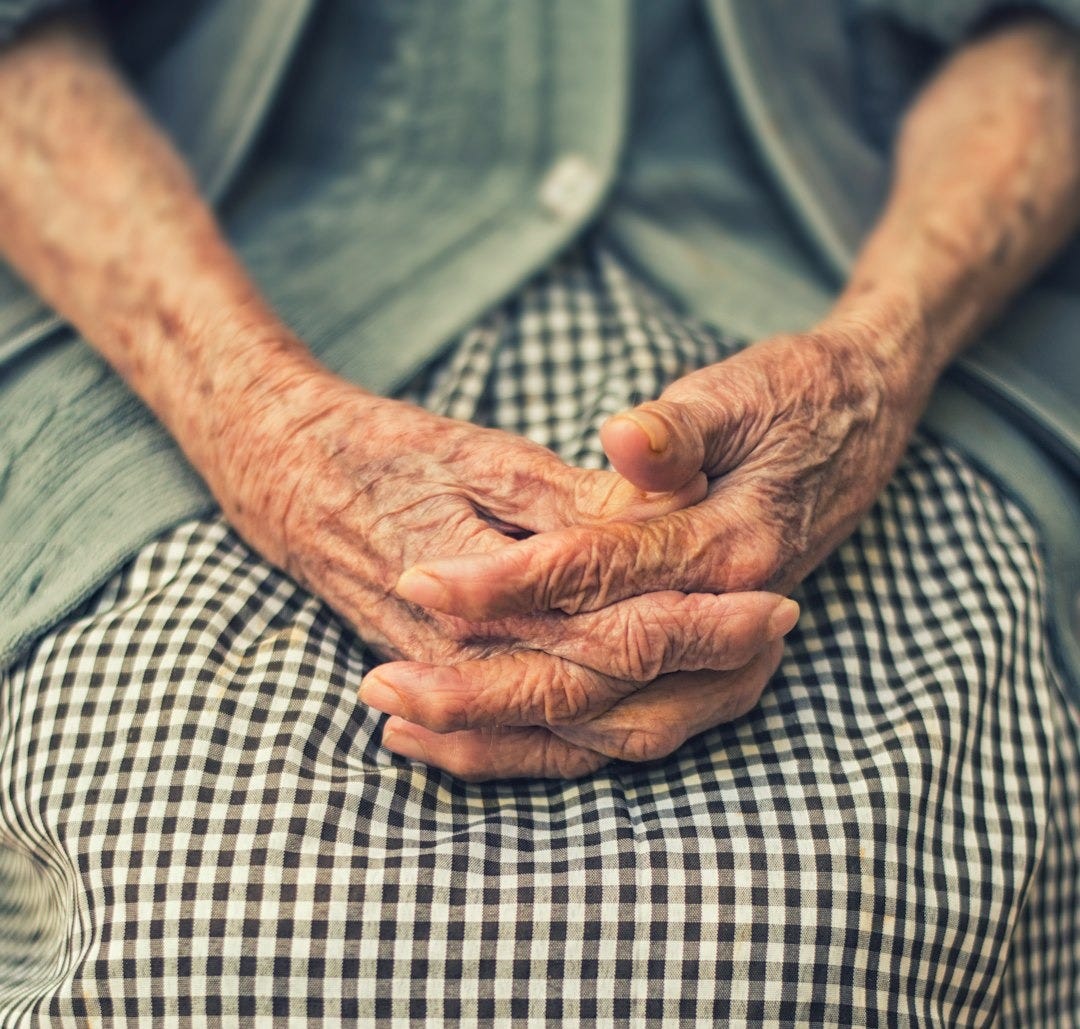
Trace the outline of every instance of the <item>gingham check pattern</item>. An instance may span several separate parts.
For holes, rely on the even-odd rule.
[[[6,1020],[66,1025],[169,1021],[252,1025],[333,1022],[623,1024],[1075,1025],[1080,1011],[1080,761],[1077,714],[1064,700],[1046,647],[1038,541],[1023,514],[953,452],[919,437],[881,501],[851,540],[799,591],[804,614],[778,676],[755,711],[649,766],[615,765],[581,781],[468,785],[380,750],[379,721],[354,695],[370,656],[326,608],[252,554],[218,518],[183,525],[144,550],[85,607],[0,678],[0,1007]],[[606,415],[731,348],[732,342],[678,317],[595,244],[562,261],[473,331],[414,390],[436,409],[526,433],[581,464],[600,464],[597,428]]]

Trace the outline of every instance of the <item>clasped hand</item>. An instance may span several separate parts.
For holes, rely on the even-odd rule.
[[[246,430],[220,490],[228,517],[254,546],[333,606],[388,661],[364,677],[360,699],[389,715],[382,740],[390,749],[469,778],[585,775],[612,759],[645,760],[666,756],[690,737],[753,708],[780,659],[782,636],[793,626],[799,610],[781,596],[849,530],[883,484],[905,440],[872,367],[811,336],[771,340],[673,384],[660,399],[608,422],[601,438],[618,473],[571,469],[542,447],[508,434],[439,417],[405,404],[373,397],[319,370],[288,378],[274,402],[243,418]]]
[[[659,493],[682,489],[704,472],[709,487],[701,500],[664,511],[568,525],[481,553],[420,562],[397,583],[397,594],[427,609],[478,621],[551,611],[572,619],[617,609],[620,604],[695,605],[710,597],[745,611],[767,590],[786,594],[852,530],[890,476],[913,427],[919,404],[861,341],[841,332],[772,338],[673,384],[659,399],[607,422],[601,438],[613,465],[631,485]],[[790,628],[794,608],[777,610],[771,632],[741,638],[743,653],[757,652],[753,660],[736,673],[668,676],[582,722],[547,721],[547,731],[560,739],[616,757],[661,757],[691,734],[741,714],[753,705],[780,658],[776,630]],[[518,733],[439,735],[471,724],[462,707],[472,670],[437,670],[414,665],[388,665],[372,673],[368,682],[396,684],[396,702],[376,705],[394,714],[395,749],[457,771],[497,774],[513,767],[502,741],[525,741]],[[682,615],[693,636],[707,632],[713,617],[731,618],[728,607],[702,608],[702,620]],[[632,729],[620,747],[595,734],[592,727]],[[499,689],[492,684],[476,694],[478,712]],[[459,717],[446,717],[446,702],[451,696]],[[496,724],[517,725],[502,711]]]

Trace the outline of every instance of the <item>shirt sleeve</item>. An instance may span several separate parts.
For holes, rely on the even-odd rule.
[[[931,37],[940,43],[948,45],[960,42],[981,22],[991,15],[1001,12],[1016,12],[1028,9],[1034,12],[1041,11],[1056,17],[1064,23],[1080,28],[1080,0],[1040,0],[1036,2],[1018,3],[1014,0],[855,0],[855,5],[868,14],[879,14],[893,17],[907,28]]]
[[[15,37],[23,28],[44,16],[68,9],[85,9],[88,5],[87,0],[0,0],[0,45],[6,43]]]

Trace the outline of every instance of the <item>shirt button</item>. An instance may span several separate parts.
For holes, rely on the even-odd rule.
[[[579,218],[590,211],[602,187],[602,179],[597,169],[583,156],[571,153],[561,157],[553,164],[543,179],[539,189],[539,200],[543,207],[558,219],[572,220]]]

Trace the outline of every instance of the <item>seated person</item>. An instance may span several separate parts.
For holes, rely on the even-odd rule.
[[[11,618],[0,651],[0,888],[5,906],[0,991],[5,1019],[527,1020],[813,1024],[1066,1024],[1080,1012],[1080,739],[1048,634],[1039,529],[1028,513],[959,449],[915,428],[942,371],[1069,240],[1080,218],[1080,44],[1069,3],[986,21],[991,4],[858,3],[845,15],[939,61],[909,105],[896,138],[891,190],[837,298],[759,153],[753,118],[737,106],[733,5],[641,4],[633,13],[633,138],[618,160],[629,11],[598,5],[283,4],[208,3],[105,7],[100,27],[52,2],[18,4],[0,60],[0,246],[10,265],[71,327],[26,328],[27,295],[9,288],[0,405],[6,467],[0,517]],[[108,56],[105,38],[185,149],[202,187]],[[808,51],[823,12],[801,13]],[[874,36],[844,36],[869,61]]]

